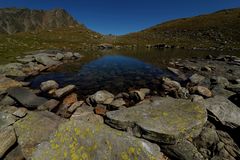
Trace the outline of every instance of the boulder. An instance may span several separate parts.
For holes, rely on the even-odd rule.
[[[91,99],[97,103],[100,104],[111,104],[114,99],[114,95],[111,93],[105,90],[100,90],[102,91],[99,91],[89,97],[89,99]]]
[[[56,81],[52,80],[47,80],[49,81],[42,82],[40,86],[40,88],[41,90],[46,92],[47,91],[54,89],[58,89],[59,85]]]
[[[62,60],[64,57],[65,56],[61,53],[57,53],[55,57],[57,60]]]
[[[23,57],[25,58],[21,58],[17,59],[18,62],[26,64],[27,63],[32,62],[36,59],[33,57]]]
[[[126,103],[123,98],[117,98],[119,99],[115,99],[110,105],[114,106],[114,107],[118,108],[122,106],[126,105]]]
[[[51,111],[58,106],[60,102],[54,99],[51,99],[49,100],[45,103],[39,106],[38,107],[37,109],[42,111],[46,110]]]
[[[178,69],[170,67],[167,67],[167,69],[176,75],[183,80],[186,80],[187,78],[185,74]]]
[[[68,60],[73,58],[73,53],[71,52],[67,52],[65,53],[64,54],[64,59]]]
[[[161,153],[159,147],[156,145],[144,140],[138,139],[127,134],[113,129],[107,126],[102,124],[90,123],[82,121],[72,121],[74,120],[61,124],[59,128],[50,139],[49,141],[39,144],[37,150],[33,154],[32,159],[44,160],[47,159],[56,159],[60,160],[69,159],[89,159],[93,160],[104,159],[134,159],[143,160],[152,159],[156,159],[156,160],[161,158]]]
[[[203,106],[205,106],[207,110],[213,114],[216,118],[218,120],[224,125],[234,128],[236,128],[240,126],[240,108],[235,105],[230,101],[226,98],[222,96],[216,96],[213,98],[209,98],[202,102]]]
[[[35,94],[28,89],[21,87],[13,87],[15,88],[11,88],[7,90],[8,93],[10,97],[11,97],[24,106],[29,109],[34,109],[43,104],[47,102],[47,98],[46,100],[45,98],[36,96]]]
[[[67,95],[75,90],[75,85],[69,85],[67,86],[66,86],[63,88],[58,89],[53,92],[53,96],[57,98],[61,98]]]
[[[191,88],[191,92],[197,94],[202,95],[200,96],[207,97],[208,98],[213,96],[212,92],[207,88],[203,86],[193,86],[195,87]]]
[[[0,129],[4,128],[16,122],[17,118],[11,114],[9,113],[0,112]]]
[[[197,136],[200,132],[207,119],[207,114],[205,108],[199,105],[186,100],[180,99],[167,98],[155,97],[151,103],[145,103],[128,108],[115,111],[111,111],[106,113],[107,118],[106,123],[115,128],[123,130],[127,130],[132,129],[133,135],[140,137],[143,137],[152,141],[169,144],[174,144],[180,139],[186,137],[193,137]]]
[[[190,142],[186,140],[183,140],[173,145],[161,145],[163,152],[171,158],[179,160],[205,160],[204,158],[195,146]]]
[[[70,119],[72,120],[76,120],[85,121],[93,123],[102,123],[104,122],[102,117],[98,115],[94,114],[93,107],[89,106],[84,103],[81,107],[77,108],[73,115],[72,115]]]
[[[144,100],[145,96],[150,93],[150,89],[146,88],[141,88],[140,90],[136,90],[130,91],[130,97],[133,97],[131,98],[137,101],[141,101]]]
[[[220,76],[215,76],[211,78],[211,83],[214,85],[218,85],[224,88],[225,87],[229,85],[230,84],[227,78]]]
[[[68,112],[73,113],[77,108],[81,107],[81,105],[85,102],[83,101],[78,101],[74,103],[68,108]]]
[[[18,143],[20,146],[22,150],[23,154],[26,159],[30,159],[29,158],[35,150],[38,144],[44,141],[48,140],[49,136],[56,130],[58,126],[63,120],[58,116],[57,116],[53,113],[46,111],[43,111],[39,112],[29,112],[26,117],[14,123],[15,132],[16,132],[18,139]]]
[[[8,153],[7,154],[4,158],[4,160],[25,160],[25,159],[22,153],[20,146],[19,145],[14,148]]]
[[[198,84],[202,82],[205,78],[204,76],[198,74],[194,74],[190,77],[189,78],[190,82],[194,84]]]
[[[236,93],[240,93],[240,84],[233,84],[228,86],[225,88],[231,91]]]
[[[25,108],[18,108],[13,114],[13,115],[18,117],[21,118],[22,118],[27,115],[28,110]]]
[[[73,52],[73,56],[77,58],[82,58],[82,55],[79,53],[75,52],[74,54]]]
[[[50,56],[42,55],[36,55],[35,58],[35,60],[39,63],[44,65],[47,66],[59,65],[61,63],[58,61],[56,61],[49,57]]]
[[[0,129],[0,143],[1,141],[0,146],[0,160],[8,150],[15,144],[16,140],[16,136],[14,130],[15,129],[11,126],[8,126],[8,127]]]
[[[18,63],[8,63],[10,64],[2,65],[0,67],[0,74],[2,74],[6,76],[22,77],[24,77],[27,75],[22,71],[23,65],[24,64]]]
[[[0,91],[5,91],[9,88],[14,87],[20,87],[23,85],[21,83],[15,80],[8,78],[4,76],[0,75]]]

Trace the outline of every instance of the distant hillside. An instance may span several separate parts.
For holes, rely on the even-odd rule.
[[[0,33],[6,33],[11,34],[19,32],[24,32],[33,31],[41,29],[47,29],[72,26],[78,25],[77,21],[74,20],[72,16],[68,14],[65,10],[61,9],[55,9],[47,11],[43,10],[18,9],[14,8],[4,8],[0,9]]]
[[[179,19],[160,24],[144,30],[126,35],[118,37],[114,44],[118,45],[136,45],[143,46],[147,45],[164,44],[183,47],[188,48],[212,48],[214,47],[218,49],[222,48],[227,49],[240,48],[240,9],[239,8],[233,9],[219,11],[211,14],[198,16],[190,18]]]

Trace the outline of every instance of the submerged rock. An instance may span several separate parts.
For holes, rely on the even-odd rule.
[[[15,130],[18,137],[18,143],[21,147],[24,156],[27,160],[31,155],[33,151],[34,152],[38,144],[44,141],[48,140],[49,136],[55,131],[60,123],[63,122],[60,117],[57,116],[53,113],[46,111],[42,111],[44,112],[29,112],[26,117],[25,117],[19,121],[17,121],[14,125]]]
[[[102,124],[90,123],[82,121],[76,121],[72,120],[68,122],[63,124],[62,124],[49,141],[39,144],[37,150],[33,154],[32,159],[34,160],[59,159],[57,160],[72,159],[89,159],[93,160],[104,159],[132,159],[145,160],[150,159],[154,160],[161,159],[161,154],[160,150],[158,146],[144,140],[138,139],[127,134],[113,129],[107,126]]]
[[[46,98],[36,96],[35,94],[28,89],[21,87],[14,87],[16,88],[11,88],[7,90],[8,93],[10,97],[11,97],[24,106],[29,109],[34,109],[43,104],[46,103],[47,99],[44,99]]]
[[[134,135],[137,136],[143,137],[150,140],[168,144],[174,144],[180,139],[184,137],[194,137],[198,135],[206,121],[207,117],[206,111],[203,107],[185,100],[176,99],[168,98],[158,98],[153,99],[151,103],[145,103],[129,108],[123,109],[116,111],[106,112],[107,118],[106,123],[115,128],[123,130],[127,130],[131,128]]]

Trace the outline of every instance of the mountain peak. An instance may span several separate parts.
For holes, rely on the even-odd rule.
[[[54,9],[50,10],[33,10],[25,8],[4,8],[0,9],[0,33],[6,33],[11,34],[15,33],[20,32],[34,31],[38,29],[49,29],[53,28],[66,27],[78,25],[78,23],[66,10],[59,8]]]

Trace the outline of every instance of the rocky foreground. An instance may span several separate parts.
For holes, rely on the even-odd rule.
[[[18,57],[18,63],[12,63],[0,67],[0,159],[12,160],[33,159],[39,160],[59,159],[71,159],[75,160],[100,159],[125,160],[132,159],[145,160],[150,159],[163,160],[167,159],[198,160],[210,159],[215,160],[235,160],[240,159],[239,139],[240,113],[240,58],[233,56],[221,56],[217,57],[209,56],[203,59],[193,58],[189,60],[179,60],[170,62],[168,69],[177,75],[177,81],[165,77],[161,78],[160,93],[153,93],[147,87],[114,95],[108,91],[103,90],[99,91],[85,99],[80,100],[76,92],[76,87],[71,84],[60,88],[58,83],[52,80],[44,82],[39,86],[39,90],[32,90],[24,80],[30,76],[34,76],[45,70],[50,70],[57,66],[82,57],[79,53],[55,52],[44,52]]]

